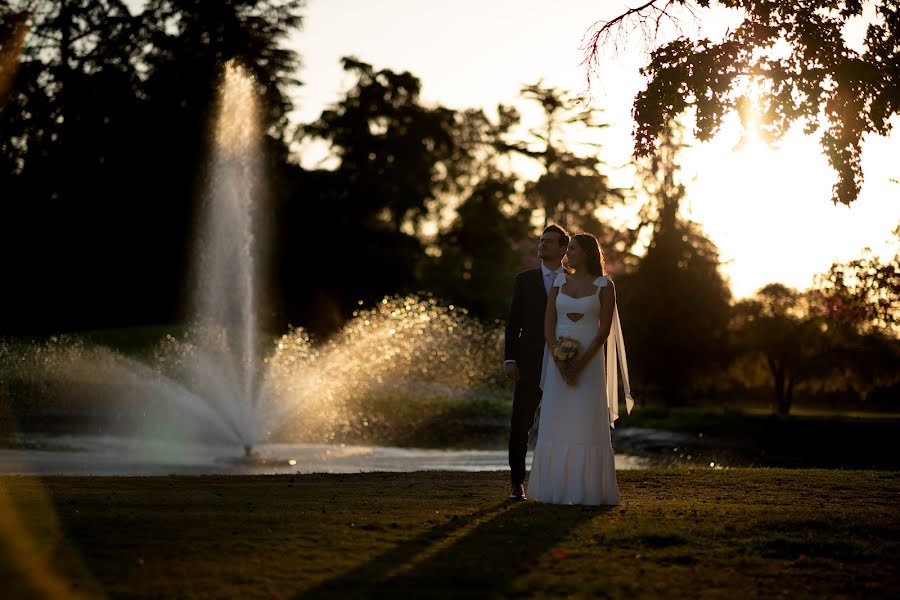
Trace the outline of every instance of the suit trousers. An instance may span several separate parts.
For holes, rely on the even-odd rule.
[[[513,485],[523,484],[526,476],[526,459],[529,433],[534,423],[536,412],[541,401],[542,393],[538,378],[521,378],[516,382],[513,395],[513,403],[509,443],[509,464],[511,472],[511,481]]]

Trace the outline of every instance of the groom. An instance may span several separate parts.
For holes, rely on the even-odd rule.
[[[509,463],[511,471],[511,490],[510,499],[524,500],[525,462],[527,450],[528,434],[534,422],[535,414],[541,400],[540,380],[545,346],[544,331],[544,319],[548,294],[556,275],[565,271],[561,263],[569,241],[568,233],[560,226],[553,224],[544,229],[538,245],[538,255],[542,262],[540,267],[521,272],[516,275],[505,332],[504,367],[506,378],[515,382],[509,444]]]

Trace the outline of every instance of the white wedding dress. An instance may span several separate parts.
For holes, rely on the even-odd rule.
[[[605,360],[603,352],[598,352],[580,374],[575,386],[567,385],[546,349],[541,384],[543,390],[537,443],[534,452],[528,484],[528,495],[537,501],[560,504],[618,505],[619,499],[610,429],[618,415],[617,398],[616,368],[621,367],[628,413],[633,405],[628,384],[627,369],[618,315],[615,310]],[[599,289],[608,284],[608,277],[599,277],[593,282],[598,292],[585,297],[573,298],[559,290],[556,302],[557,319],[556,336],[576,338],[581,342],[582,352],[591,344],[599,329],[600,301]],[[554,282],[552,287],[562,287],[567,277],[561,273]],[[576,321],[568,318],[569,312],[585,315]],[[607,371],[613,373],[608,381]]]

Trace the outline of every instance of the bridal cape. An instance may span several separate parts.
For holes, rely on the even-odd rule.
[[[618,418],[618,390],[617,371],[621,371],[623,393],[626,406],[626,414],[630,414],[634,406],[634,402],[631,392],[628,371],[627,360],[617,305],[614,309],[611,330],[606,346],[606,371],[607,375],[606,390],[610,426],[614,428],[614,423]]]

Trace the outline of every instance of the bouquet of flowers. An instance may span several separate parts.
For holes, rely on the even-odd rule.
[[[576,339],[568,337],[562,337],[558,339],[558,344],[553,351],[553,358],[560,362],[566,362],[572,359],[577,355],[581,345],[579,341]]]
[[[560,337],[557,345],[552,352],[552,356],[558,363],[559,368],[565,382],[569,385],[575,385],[576,376],[569,372],[569,362],[577,356],[581,346],[580,342],[576,339],[568,337]]]

